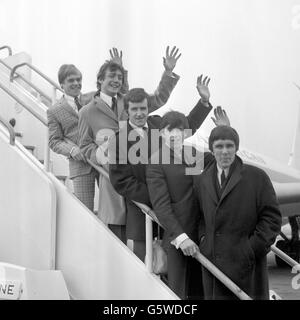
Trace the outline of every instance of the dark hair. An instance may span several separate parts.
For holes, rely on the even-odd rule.
[[[213,150],[213,148],[212,148],[214,141],[219,140],[232,140],[235,144],[236,150],[240,149],[239,148],[239,136],[236,130],[229,126],[221,125],[223,126],[218,126],[213,129],[210,134],[209,139],[209,148],[212,152]]]
[[[164,128],[168,127],[169,132],[170,131],[176,128],[181,129],[189,129],[189,125],[188,121],[186,117],[183,113],[176,111],[168,111],[162,118],[162,120],[160,124],[160,130]]]
[[[121,71],[123,77],[122,84],[124,83],[125,73],[125,72],[124,68],[120,65],[114,62],[110,61],[106,61],[100,68],[97,74],[97,89],[99,90],[101,89],[101,85],[99,81],[99,80],[103,80],[105,78],[105,74],[107,70],[109,70],[113,72],[117,70]]]
[[[67,77],[73,74],[80,74],[81,78],[82,76],[82,75],[78,68],[75,65],[71,64],[63,64],[59,69],[58,74],[58,78],[59,84],[62,84]]]
[[[144,99],[147,99],[147,105],[149,109],[150,99],[150,98],[143,88],[134,88],[130,90],[129,90],[125,96],[124,99],[124,108],[127,112],[129,107],[129,102],[137,103],[140,102],[144,101]]]

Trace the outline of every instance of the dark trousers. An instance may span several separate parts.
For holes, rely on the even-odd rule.
[[[181,249],[176,249],[173,245],[167,250],[168,270],[168,285],[180,298],[184,300],[195,299],[203,299],[202,271],[201,264],[197,260],[192,257],[186,256],[182,253]]]
[[[108,224],[108,228],[125,244],[126,244],[126,226],[124,225],[122,225]]]

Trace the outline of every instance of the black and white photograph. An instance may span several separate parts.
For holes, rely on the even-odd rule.
[[[300,300],[300,0],[0,0],[0,300],[101,300],[97,315],[104,318],[159,316],[168,315],[176,318],[200,315],[201,305],[208,300]]]

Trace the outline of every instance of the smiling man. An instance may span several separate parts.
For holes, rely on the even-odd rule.
[[[213,129],[209,138],[209,148],[212,152],[215,159],[195,180],[195,190],[200,208],[201,216],[199,237],[200,241],[200,252],[204,255],[232,280],[236,284],[253,299],[269,299],[267,265],[266,256],[280,231],[281,223],[281,217],[276,196],[271,182],[265,171],[250,165],[244,164],[236,154],[239,147],[239,137],[237,131],[228,126],[220,126]],[[205,299],[237,299],[233,293],[228,289],[206,269],[202,267],[203,273],[203,282]]]
[[[124,108],[128,115],[128,120],[125,126],[116,133],[115,138],[110,140],[110,162],[109,169],[110,179],[116,191],[120,194],[125,197],[127,209],[126,224],[126,234],[127,238],[133,241],[133,251],[143,262],[145,257],[145,217],[138,207],[135,206],[131,200],[136,201],[151,206],[151,203],[146,182],[146,166],[151,155],[156,152],[159,146],[159,129],[162,122],[162,118],[158,116],[148,116],[150,101],[150,96],[141,88],[134,88],[127,93],[124,99]],[[186,121],[193,134],[198,129],[208,115],[212,108],[209,102],[210,94],[208,87],[209,79],[201,75],[197,80],[197,89],[201,98],[196,105],[187,116]]]
[[[120,55],[120,62],[116,63],[108,61],[101,66],[97,76],[97,84],[98,90],[93,100],[80,111],[79,122],[80,148],[86,158],[98,165],[107,165],[101,161],[107,152],[109,137],[119,130],[119,124],[127,121],[128,115],[124,108],[124,96],[121,92],[124,81],[126,77],[126,73],[122,65],[122,55]],[[115,192],[110,182],[100,175],[99,180],[99,203],[98,216],[121,240],[125,242],[125,207],[123,198]],[[158,87],[153,94],[149,95],[149,112],[152,112],[166,103],[179,78],[173,71],[180,56],[175,46],[169,53],[169,47],[167,47],[166,54],[163,65],[165,69]]]
[[[63,64],[58,71],[58,79],[64,94],[58,102],[47,110],[49,133],[49,146],[54,152],[66,156],[69,160],[69,166],[70,178],[73,181],[74,193],[78,199],[84,203],[90,210],[93,210],[94,204],[94,189],[96,172],[86,162],[85,157],[78,147],[78,113],[81,107],[89,102],[92,98],[92,93],[85,94],[81,94],[82,82],[82,73],[72,64]]]

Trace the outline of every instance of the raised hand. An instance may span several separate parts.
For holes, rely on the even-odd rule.
[[[122,65],[122,51],[121,49],[120,54],[117,48],[113,48],[109,50],[110,56],[111,56],[111,60],[109,61],[119,64],[121,67]]]
[[[180,58],[181,54],[181,52],[178,56],[178,53],[179,49],[174,46],[169,54],[169,47],[168,45],[166,51],[166,55],[167,56],[163,57],[163,64],[166,71],[168,71],[172,72],[176,65],[178,59]]]
[[[208,86],[210,80],[211,79],[206,76],[203,80],[203,75],[201,74],[202,75],[197,78],[197,89],[201,98],[204,103],[208,103],[210,96],[210,92]]]
[[[222,109],[221,106],[217,106],[214,110],[215,119],[214,117],[211,117],[212,120],[215,124],[217,126],[223,125],[230,126],[230,121],[225,111],[225,110]]]

